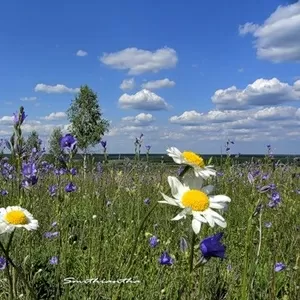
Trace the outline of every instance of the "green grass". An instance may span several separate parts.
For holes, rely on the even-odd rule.
[[[29,190],[24,190],[19,198],[15,182],[0,180],[0,188],[8,190],[9,195],[0,197],[2,207],[21,204],[24,208],[28,209],[39,222],[40,228],[33,233],[22,229],[16,231],[12,244],[11,256],[14,262],[22,266],[28,281],[33,287],[38,299],[146,299],[208,299],[216,300],[220,299],[253,300],[279,299],[300,300],[300,196],[295,191],[300,185],[299,178],[291,176],[298,168],[292,166],[287,170],[278,167],[273,173],[270,166],[262,165],[257,168],[270,173],[270,179],[263,181],[259,176],[253,186],[247,180],[248,166],[227,166],[222,177],[214,177],[211,181],[216,187],[215,194],[224,194],[233,199],[224,215],[227,222],[227,228],[223,230],[219,227],[211,228],[203,224],[200,234],[196,236],[195,265],[200,256],[199,243],[203,238],[220,231],[224,232],[223,241],[227,248],[225,261],[213,257],[202,267],[195,269],[190,275],[189,268],[189,261],[191,230],[191,217],[181,221],[170,221],[178,212],[177,207],[161,204],[157,205],[145,223],[138,240],[136,251],[133,253],[133,246],[140,224],[156,202],[162,200],[161,191],[168,193],[167,176],[172,175],[176,177],[178,166],[159,164],[134,163],[132,160],[129,164],[116,166],[112,164],[105,166],[101,175],[91,170],[84,181],[81,171],[72,178],[78,189],[74,193],[65,193],[64,188],[70,179],[68,175],[56,176],[52,173],[44,175],[40,174],[38,183]],[[281,204],[276,208],[268,208],[268,195],[257,192],[256,185],[263,185],[275,182],[282,199]],[[140,281],[139,283],[114,284],[110,283],[80,283],[69,285],[64,285],[64,278],[73,277],[80,282],[87,279],[112,280],[128,278]],[[23,293],[22,299],[31,299],[23,283],[14,270],[10,267],[14,283],[15,300]],[[0,299],[9,299],[9,288],[4,269],[0,274]],[[157,262],[163,251],[167,251],[176,260],[172,266],[162,266]],[[189,245],[188,252],[184,253],[180,250],[179,243],[181,237],[186,238]],[[52,184],[59,184],[60,190],[56,196],[50,197],[48,187]],[[161,241],[156,248],[149,247],[149,238],[155,234]],[[282,262],[288,265],[286,269],[277,273],[273,271],[275,262]],[[50,240],[42,235],[47,231],[60,231],[60,236]],[[260,202],[266,205],[261,213],[253,217],[256,206]],[[59,265],[49,265],[49,259],[56,254],[59,258]],[[272,222],[272,226],[268,228],[264,227],[264,222]],[[4,244],[9,236],[1,235],[1,240]],[[129,269],[129,260],[132,254],[133,260],[132,268]],[[50,228],[53,221],[59,222],[56,228]],[[150,198],[150,205],[144,204],[144,198]],[[107,206],[107,200],[112,204]]]

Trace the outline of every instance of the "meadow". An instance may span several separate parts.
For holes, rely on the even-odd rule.
[[[226,195],[232,201],[218,211],[228,223],[225,229],[216,223],[211,226],[204,222],[199,233],[195,234],[191,215],[176,221],[172,219],[182,210],[177,207],[157,202],[164,200],[162,193],[172,197],[167,176],[173,176],[182,181],[189,174],[193,174],[193,169],[183,165],[146,160],[138,156],[117,161],[94,162],[90,161],[87,170],[82,167],[79,161],[75,161],[70,150],[63,159],[54,163],[48,163],[42,153],[33,150],[26,161],[15,160],[16,154],[1,159],[0,197],[1,201],[0,244],[2,253],[0,259],[0,299],[147,299],[201,299],[206,300],[239,299],[276,299],[295,300],[300,299],[300,194],[300,169],[293,161],[278,164],[267,156],[263,159],[241,162],[229,155],[220,166],[212,159],[205,164],[216,164],[216,175],[205,179],[205,185],[214,185],[213,195]],[[38,228],[33,223],[31,231],[15,226],[13,231],[8,231],[2,225],[7,223],[9,213],[4,211],[9,206],[19,206],[29,211],[38,222]],[[23,218],[14,216],[10,224],[24,224]],[[219,233],[217,242],[210,243],[204,240]]]

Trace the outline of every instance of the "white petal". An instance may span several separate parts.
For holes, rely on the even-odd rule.
[[[196,233],[194,234],[198,234],[200,232],[201,226],[201,222],[196,219],[193,219],[192,221],[192,225],[193,231]]]
[[[194,174],[190,173],[187,173],[183,178],[183,183],[184,185],[190,187],[188,188],[193,189],[200,190],[201,189],[203,185],[203,181],[202,177],[195,177]]]
[[[171,190],[172,196],[177,199],[180,199],[180,191],[181,191],[183,187],[182,184],[176,177],[172,176],[168,176],[168,182],[170,186]]]
[[[186,218],[186,212],[187,214],[186,210],[183,210],[172,219],[170,219],[176,221],[181,219],[183,218]]]
[[[226,205],[227,204],[219,203],[210,203],[209,207],[215,209],[224,209]]]
[[[168,196],[163,193],[161,193],[163,197],[166,201],[167,203],[171,205],[178,206],[178,203],[175,201],[176,200]],[[162,201],[161,203],[163,203]]]
[[[175,163],[180,164],[182,164],[183,163],[182,154],[177,148],[173,147],[167,149],[168,156],[172,157]]]
[[[231,200],[228,196],[222,195],[211,195],[213,196],[209,196],[209,198],[210,202],[214,203],[223,202],[231,202]]]
[[[221,227],[224,228],[226,228],[227,224],[225,220],[223,221],[217,218],[214,218],[215,223]]]
[[[225,221],[225,219],[219,214],[213,210],[209,208],[206,210],[214,219],[216,218],[222,221]]]
[[[200,212],[193,211],[192,213],[194,218],[203,223],[207,223],[207,220],[202,216]]]
[[[206,211],[202,212],[202,214],[205,218],[211,227],[214,227],[215,225],[215,223],[213,217],[208,210],[209,209],[205,210]]]
[[[214,189],[214,186],[212,185],[208,185],[206,186],[205,186],[202,188],[201,189],[203,192],[209,195]]]

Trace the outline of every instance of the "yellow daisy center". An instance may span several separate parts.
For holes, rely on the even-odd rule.
[[[207,195],[203,192],[198,190],[190,190],[186,192],[185,192],[181,200],[182,204],[186,207],[190,207],[193,211],[202,211],[206,210],[209,206],[209,199]]]
[[[8,212],[5,216],[5,220],[10,224],[17,225],[25,225],[29,223],[29,221],[27,217],[24,213],[25,212],[21,211],[15,210],[17,211],[12,211]]]
[[[182,154],[185,160],[190,164],[201,167],[201,168],[205,167],[204,161],[202,157],[199,156],[193,152],[189,151],[184,151]]]

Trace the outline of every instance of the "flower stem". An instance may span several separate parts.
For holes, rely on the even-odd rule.
[[[196,236],[195,232],[193,231],[192,230],[191,243],[191,250],[189,260],[189,270],[190,274],[192,273],[193,269],[194,253],[194,247]]]

